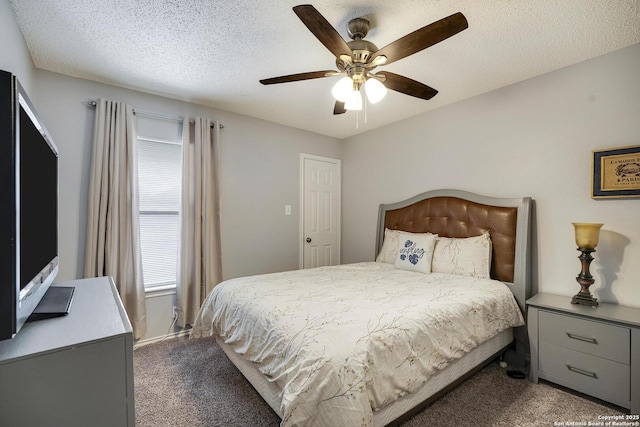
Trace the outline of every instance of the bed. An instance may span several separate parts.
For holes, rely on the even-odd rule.
[[[215,287],[203,305],[192,330],[191,337],[214,336],[227,355],[282,420],[281,426],[382,426],[397,423],[424,407],[498,356],[510,350],[511,363],[520,367],[527,363],[527,340],[523,317],[525,302],[530,295],[530,198],[493,198],[456,190],[434,190],[397,203],[379,205],[375,261],[231,279]]]

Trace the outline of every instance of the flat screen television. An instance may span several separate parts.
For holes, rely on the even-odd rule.
[[[58,272],[58,150],[15,75],[5,71],[0,71],[0,340],[11,338],[20,330],[45,294]]]

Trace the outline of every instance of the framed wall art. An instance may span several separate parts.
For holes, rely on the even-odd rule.
[[[640,146],[629,146],[593,151],[592,180],[592,198],[640,198]]]

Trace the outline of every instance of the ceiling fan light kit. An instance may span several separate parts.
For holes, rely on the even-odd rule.
[[[332,94],[337,101],[345,103],[344,108],[347,110],[362,110],[363,99],[360,88],[360,84],[354,82],[351,77],[346,76],[340,79],[332,88]],[[364,85],[366,97],[369,103],[374,104],[383,99],[387,92],[386,87],[378,80],[374,78],[369,78]]]
[[[355,110],[357,111],[362,110],[363,103],[363,99],[360,91],[353,90],[350,94],[348,98],[343,105],[346,110]]]
[[[387,88],[378,80],[374,78],[369,78],[365,83],[365,90],[367,97],[368,101],[373,104],[378,102],[383,99],[387,92]]]
[[[351,94],[354,90],[353,80],[349,77],[345,76],[340,79],[332,88],[332,94],[334,98],[338,101],[342,102],[346,102]]]
[[[311,5],[301,5],[293,7],[293,11],[314,35],[336,58],[337,71],[329,70],[301,73],[259,80],[265,85],[290,82],[341,75],[343,77],[332,87],[332,94],[336,100],[333,115],[342,114],[349,110],[361,110],[363,105],[362,86],[369,103],[376,103],[383,99],[388,89],[426,100],[431,99],[438,91],[422,83],[394,73],[381,71],[372,73],[377,66],[386,65],[418,52],[450,37],[467,28],[468,24],[463,14],[459,12],[423,27],[379,49],[372,43],[364,39],[370,28],[370,22],[363,18],[356,18],[350,21],[347,29],[352,41],[346,42],[329,22]]]

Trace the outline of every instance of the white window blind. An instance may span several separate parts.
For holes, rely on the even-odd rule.
[[[178,250],[180,198],[182,167],[181,123],[168,123],[159,119],[138,117],[139,127],[138,150],[139,198],[141,250],[145,286],[147,290],[160,287],[175,286],[176,281]]]

